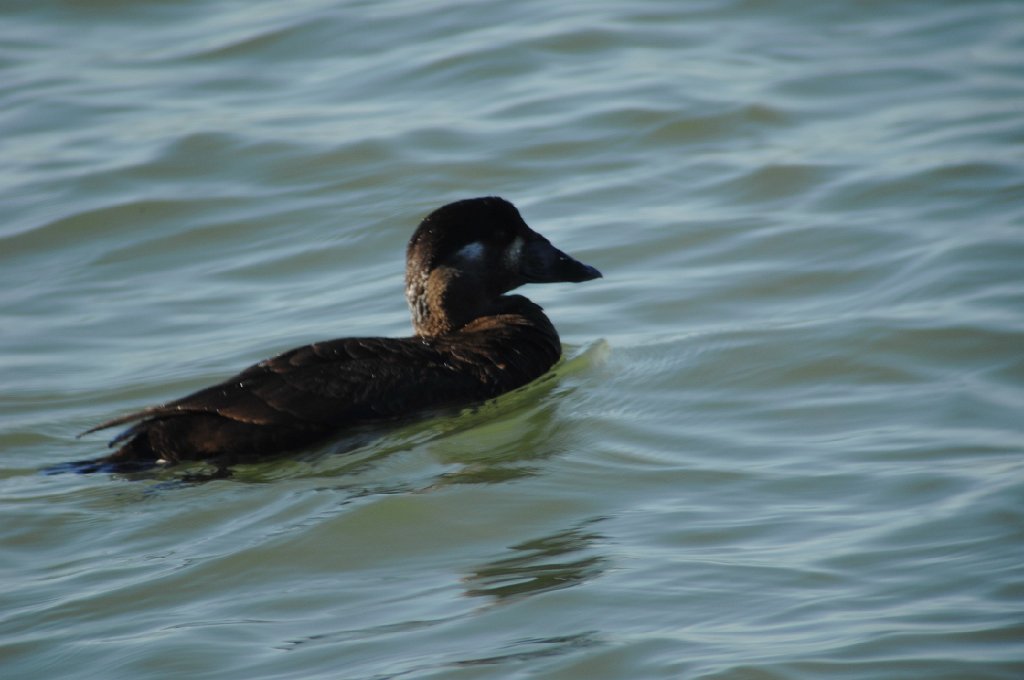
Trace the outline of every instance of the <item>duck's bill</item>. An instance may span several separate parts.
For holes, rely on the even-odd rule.
[[[522,259],[521,272],[528,283],[581,282],[603,277],[601,273],[595,268],[578,261],[556,248],[548,241],[542,237],[530,241],[525,245]]]

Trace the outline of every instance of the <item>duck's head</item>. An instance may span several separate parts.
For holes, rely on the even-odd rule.
[[[407,251],[406,294],[412,312],[414,328],[418,335],[432,336],[454,331],[474,319],[489,313],[501,295],[527,283],[580,282],[602,277],[599,271],[568,256],[527,225],[513,204],[496,197],[468,199],[448,204],[432,212],[423,220],[410,240]]]

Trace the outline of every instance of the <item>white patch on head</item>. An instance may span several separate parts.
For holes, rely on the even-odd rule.
[[[455,258],[465,260],[471,262],[480,262],[483,258],[485,250],[485,246],[480,241],[474,241],[464,246],[456,253]]]
[[[517,269],[522,256],[522,252],[524,245],[522,237],[517,236],[513,241],[505,252],[504,257],[504,262],[509,269]]]

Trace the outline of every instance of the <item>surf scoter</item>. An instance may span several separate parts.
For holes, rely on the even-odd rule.
[[[405,282],[415,335],[405,338],[360,337],[337,339],[296,348],[252,366],[225,381],[166,404],[155,406],[104,422],[86,433],[135,422],[110,443],[120,447],[107,457],[70,464],[79,472],[121,471],[189,460],[208,460],[222,467],[305,447],[351,428],[490,399],[526,384],[548,371],[561,355],[559,335],[540,307],[523,296],[505,294],[526,283],[580,282],[602,277],[599,271],[568,256],[527,225],[514,205],[496,196],[455,201],[432,212],[420,224],[408,243]]]

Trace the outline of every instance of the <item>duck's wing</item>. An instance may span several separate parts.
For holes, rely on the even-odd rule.
[[[254,365],[231,378],[177,400],[118,417],[100,424],[83,434],[134,422],[201,413],[215,415],[246,424],[276,426],[340,427],[349,424],[397,417],[435,406],[478,400],[490,397],[489,376],[472,361],[462,361],[438,350],[432,343],[416,338],[344,338],[300,347]]]

